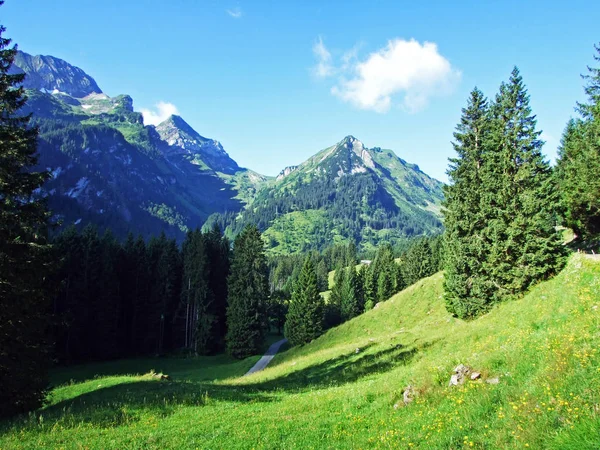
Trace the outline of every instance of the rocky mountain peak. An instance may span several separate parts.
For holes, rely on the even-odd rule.
[[[374,164],[372,156],[369,151],[360,140],[351,135],[347,136],[341,141],[336,145],[336,149],[341,150],[347,152],[351,152],[357,156],[360,160],[360,163],[366,167],[373,168]]]
[[[92,94],[101,94],[102,92],[95,80],[81,69],[68,63],[61,59],[51,56],[38,55],[34,56],[24,52],[18,51],[9,73],[25,73],[26,75],[23,85],[25,88],[41,90],[47,92],[62,92],[76,98],[82,98]]]
[[[184,119],[177,115],[173,115],[155,127],[160,139],[167,144],[167,153],[171,155],[190,155],[198,157],[208,165],[213,170],[225,173],[232,173],[240,168],[235,161],[231,159],[220,143],[216,140],[205,138],[195,131]]]

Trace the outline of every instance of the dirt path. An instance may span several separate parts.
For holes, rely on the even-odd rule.
[[[270,346],[265,354],[261,358],[245,375],[246,376],[251,374],[262,370],[268,365],[275,355],[279,350],[281,346],[287,342],[287,339],[283,339],[277,342],[276,342]]]

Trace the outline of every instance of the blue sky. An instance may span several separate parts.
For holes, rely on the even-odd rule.
[[[418,164],[425,172],[445,182],[446,159],[452,155],[452,134],[468,95],[475,84],[492,98],[503,80],[507,79],[514,64],[520,68],[531,97],[531,103],[547,142],[544,152],[553,159],[561,134],[577,100],[584,100],[580,75],[593,60],[593,44],[600,41],[596,19],[600,16],[600,2],[586,1],[425,2],[391,1],[270,1],[118,0],[8,0],[0,9],[0,22],[23,51],[35,54],[49,54],[69,61],[93,76],[107,95],[130,94],[137,110],[146,109],[158,116],[175,110],[201,134],[219,140],[238,164],[268,175],[275,175],[285,166],[299,163],[313,154],[352,133],[369,147],[390,148],[405,160]],[[158,111],[159,102],[169,104]]]

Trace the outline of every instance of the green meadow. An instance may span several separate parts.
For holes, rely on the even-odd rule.
[[[536,286],[524,298],[499,305],[479,319],[467,323],[451,317],[444,308],[441,272],[417,283],[372,310],[328,332],[310,344],[281,351],[264,371],[242,377],[260,356],[237,361],[225,356],[210,357],[138,359],[56,369],[52,374],[52,388],[47,405],[33,414],[0,424],[0,448],[63,449],[206,448],[214,449],[311,448],[536,449],[600,449],[600,262],[575,253],[559,276]],[[481,374],[478,379],[449,387],[450,378],[457,364],[464,364]],[[402,393],[411,385],[411,401],[405,404]]]

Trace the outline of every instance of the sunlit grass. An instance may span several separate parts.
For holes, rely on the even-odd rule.
[[[259,357],[237,362],[224,356],[186,360],[174,358],[125,361],[59,370],[52,376],[56,384],[47,407],[28,417],[4,424],[0,432],[0,448],[360,448],[599,449],[600,438],[600,264],[575,254],[566,269],[555,279],[537,286],[523,299],[503,304],[475,322],[464,322],[450,317],[444,310],[441,273],[417,283],[371,311],[325,334],[310,345],[279,353],[265,371],[241,378]],[[482,373],[481,381],[470,381],[459,387],[447,387],[453,368],[461,362]],[[417,395],[412,403],[405,406],[401,398],[406,385],[412,385]],[[149,370],[170,374],[172,381],[159,381]],[[499,384],[488,384],[483,380],[499,377]]]

